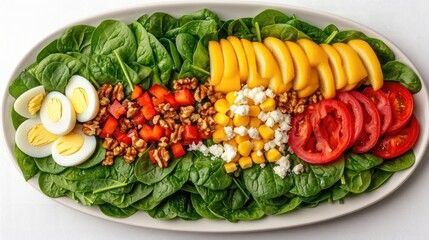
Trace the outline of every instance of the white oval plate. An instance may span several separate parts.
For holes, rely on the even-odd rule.
[[[411,168],[394,174],[392,178],[380,188],[372,192],[359,195],[352,198],[347,198],[344,204],[332,204],[324,203],[314,208],[301,209],[279,216],[270,216],[254,221],[241,221],[237,223],[231,223],[225,220],[216,221],[203,219],[195,221],[174,220],[164,221],[150,218],[146,213],[140,212],[126,219],[117,219],[108,217],[101,213],[97,207],[88,207],[79,205],[68,197],[54,199],[64,205],[82,212],[101,218],[121,223],[144,227],[169,230],[203,232],[234,232],[267,230],[292,227],[311,224],[335,218],[358,211],[375,203],[388,196],[407,180],[421,161],[428,143],[429,132],[426,124],[429,120],[429,99],[425,85],[419,93],[414,95],[415,104],[414,113],[420,124],[420,135],[417,143],[414,148],[416,156],[416,162]],[[269,8],[274,8],[282,11],[289,15],[295,14],[301,19],[318,26],[323,27],[331,23],[335,24],[340,30],[353,29],[362,31],[369,36],[381,39],[394,51],[397,59],[407,64],[417,71],[408,58],[392,43],[381,35],[366,27],[346,19],[319,11],[284,5],[251,2],[245,5],[219,1],[207,3],[173,3],[151,4],[110,12],[79,21],[72,24],[87,24],[96,26],[101,21],[105,19],[118,19],[130,23],[145,13],[150,14],[154,12],[165,12],[177,16],[206,7],[218,14],[220,18],[224,20],[242,17],[251,17],[263,10]],[[9,113],[14,99],[5,91],[2,108],[3,114],[2,124],[5,141],[8,146],[11,162],[19,169],[13,154],[14,132]],[[13,72],[8,84],[27,66],[34,61],[38,52],[68,27],[64,27],[55,32],[36,45],[23,59]],[[40,191],[36,176],[27,182]]]

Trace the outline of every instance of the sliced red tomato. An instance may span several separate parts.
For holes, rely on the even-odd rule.
[[[317,164],[321,164],[330,162],[338,158],[344,151],[347,147],[352,137],[352,131],[353,125],[351,115],[345,104],[337,100],[331,99],[326,99],[309,106],[303,113],[294,115],[291,124],[291,129],[288,133],[289,137],[288,143],[297,156],[310,163]]]
[[[347,92],[338,92],[336,98],[342,102],[346,105],[351,115],[352,121],[354,127],[352,127],[352,137],[349,144],[346,148],[349,148],[356,142],[360,135],[363,129],[364,123],[363,116],[363,112],[362,108],[360,104],[353,95]]]
[[[389,100],[388,96],[381,90],[374,91],[372,87],[366,87],[362,93],[366,96],[373,102],[377,109],[380,117],[381,125],[380,131],[380,135],[383,135],[391,125],[392,123],[392,111]]]
[[[354,144],[351,150],[356,153],[363,153],[368,151],[375,146],[380,135],[380,117],[377,110],[376,106],[372,102],[371,100],[361,93],[354,91],[350,91],[350,95],[351,94],[358,100],[361,105],[363,112],[364,126],[362,131],[358,139]]]
[[[391,133],[396,131],[401,128],[407,123],[411,116],[413,111],[413,98],[410,92],[402,85],[398,83],[392,82],[385,82],[382,87],[382,91],[386,93],[390,102],[391,107],[392,111],[392,122],[391,126],[387,129],[386,133]]]
[[[408,123],[402,128],[396,132],[392,133],[388,133],[381,137],[374,148],[373,153],[377,156],[381,158],[387,159],[392,158],[399,156],[403,154],[413,147],[413,146],[417,140],[419,133],[419,124],[417,120],[413,114]]]

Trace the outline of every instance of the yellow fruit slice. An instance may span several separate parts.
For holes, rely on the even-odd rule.
[[[269,87],[275,94],[286,92],[287,86],[283,82],[281,73],[278,65],[273,55],[267,47],[263,43],[257,42],[253,42],[252,44],[255,52],[256,60],[258,71],[262,78],[269,79]]]
[[[324,50],[328,57],[329,62],[334,78],[336,91],[337,90],[344,88],[348,83],[347,76],[342,62],[341,57],[337,51],[336,52],[335,48],[328,44],[320,44],[321,48]]]
[[[334,43],[332,46],[335,48],[341,57],[344,66],[348,81],[348,85],[351,85],[356,84],[364,80],[365,80],[368,75],[364,65],[359,57],[352,47],[344,43]]]
[[[240,79],[238,67],[238,63],[237,58],[235,52],[231,43],[225,39],[220,39],[220,43],[222,50],[224,62],[224,71],[222,79],[220,84],[214,86],[215,91],[221,92],[225,94],[232,91],[237,91],[241,89],[240,83]]]
[[[320,85],[319,80],[319,74],[317,70],[318,69],[313,68],[312,67],[309,81],[309,85],[303,89],[298,91],[297,91],[299,99],[300,98],[302,98],[310,96],[318,90]]]
[[[247,80],[249,75],[249,70],[245,50],[244,52],[243,46],[241,42],[237,37],[233,36],[229,36],[227,39],[232,45],[235,51],[238,62],[238,66],[240,74],[240,81],[244,84]]]
[[[209,50],[210,66],[210,76],[211,76],[210,80],[210,84],[214,86],[219,84],[221,81],[224,71],[224,62],[222,50],[221,45],[216,41],[209,41],[208,50]]]
[[[368,79],[370,83],[375,91],[380,89],[383,85],[384,80],[380,63],[374,51],[370,45],[366,41],[359,39],[349,40],[348,44],[358,55],[362,61],[368,73]]]
[[[286,45],[291,55],[293,62],[295,73],[295,77],[293,81],[293,89],[296,90],[300,90],[304,88],[308,85],[310,76],[311,69],[309,61],[304,51],[299,45],[295,43],[290,41],[285,41]]]
[[[312,67],[315,67],[323,61],[327,60],[328,58],[327,54],[323,51],[320,46],[313,41],[308,39],[300,39],[295,42],[304,50],[304,51],[306,55],[308,58],[309,62]]]
[[[289,91],[292,86],[293,81],[292,81],[295,75],[293,63],[292,58],[289,51],[284,42],[279,39],[272,37],[268,37],[264,39],[264,43],[268,48],[270,50],[279,66],[281,74],[282,74],[283,84],[287,85],[286,90],[287,91]]]
[[[334,98],[336,94],[335,83],[334,77],[330,66],[328,60],[326,60],[322,62],[317,66],[317,70],[319,74],[320,84],[320,89],[323,96],[326,99]]]
[[[256,59],[256,55],[252,44],[249,40],[245,39],[241,39],[241,42],[243,46],[244,50],[246,54],[249,72],[248,78],[247,80],[247,84],[249,88],[252,88],[260,86],[268,87],[270,82],[270,80],[268,79],[264,79],[259,73],[257,67]]]
[[[360,83],[358,83],[354,84],[347,85],[343,88],[339,90],[341,91],[350,91],[357,87],[359,84]]]

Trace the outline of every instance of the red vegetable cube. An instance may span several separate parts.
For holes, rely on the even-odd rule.
[[[188,89],[181,89],[183,90],[179,90],[174,93],[174,97],[178,105],[182,106],[186,106],[195,104],[195,101],[193,96],[190,90]]]
[[[134,85],[133,91],[131,97],[132,100],[134,100],[141,96],[142,96],[143,92],[143,90],[140,86],[136,85]]]
[[[103,127],[103,128],[99,136],[102,138],[104,138],[111,137],[113,133],[116,129],[118,126],[118,122],[114,117],[110,116],[109,116]]]
[[[166,88],[158,84],[156,84],[152,86],[149,90],[150,94],[151,94],[157,98],[159,99],[163,98],[163,96],[169,92]]]
[[[115,100],[108,108],[109,113],[117,119],[122,115],[126,113],[127,111],[127,109],[123,106],[122,105],[119,101]]]
[[[155,158],[154,157],[154,153],[155,149],[152,149],[148,151],[148,154],[150,159],[153,164],[156,164],[157,162]]]
[[[165,94],[163,98],[165,102],[170,104],[170,105],[173,109],[177,110],[179,106],[175,99],[174,95],[170,92],[166,93],[168,94]]]
[[[178,142],[171,145],[171,150],[173,154],[174,157],[177,158],[184,156],[186,153],[186,152],[180,142]]]
[[[153,118],[157,113],[152,103],[149,103],[142,106],[141,110],[140,110],[143,115],[146,119],[146,120],[151,121]]]
[[[161,137],[165,136],[164,135],[164,128],[163,128],[159,125],[154,125],[153,128],[150,138],[153,141],[159,141]]]
[[[141,112],[142,111],[137,111],[137,112],[132,118],[133,121],[138,125],[143,125],[145,122],[146,124],[146,120],[144,116]]]
[[[139,132],[140,137],[144,139],[147,143],[148,142],[151,140],[151,135],[153,130],[152,126],[145,124],[142,127],[142,128]]]
[[[198,138],[198,130],[197,126],[187,125],[185,127],[184,125],[184,130],[182,136],[183,139],[186,140],[193,140]]]
[[[114,138],[120,142],[120,143],[124,143],[128,145],[130,145],[132,142],[132,140],[125,132],[118,129],[116,130],[115,130],[113,134]]]
[[[152,101],[150,96],[148,92],[144,92],[141,96],[136,99],[139,105],[142,106],[143,106],[150,103],[151,105],[152,103]]]

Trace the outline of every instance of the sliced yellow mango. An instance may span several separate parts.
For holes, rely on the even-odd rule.
[[[295,76],[294,68],[292,58],[289,51],[284,42],[279,39],[272,37],[268,37],[264,39],[264,43],[268,48],[270,50],[279,66],[281,74],[282,74],[283,83],[287,86],[285,91],[289,91],[292,86],[294,76]]]
[[[231,43],[225,39],[220,39],[220,43],[222,50],[224,62],[224,69],[223,76],[220,83],[214,86],[215,91],[221,92],[227,94],[228,92],[237,91],[241,88],[240,82],[240,78],[237,58],[235,52]]]
[[[312,67],[309,81],[309,85],[303,89],[302,89],[298,91],[297,92],[299,98],[304,98],[309,96],[316,92],[319,88],[320,85],[319,80],[319,74],[317,70],[318,69],[313,68]]]
[[[253,42],[252,44],[255,52],[256,60],[258,71],[262,78],[269,79],[269,87],[275,94],[286,92],[288,86],[283,83],[281,72],[278,65],[273,55],[267,47],[263,43],[257,42]]]
[[[366,41],[359,39],[353,39],[348,42],[348,45],[352,47],[353,49],[358,55],[362,61],[368,73],[368,79],[370,83],[375,91],[380,89],[383,85],[384,80],[380,63],[374,51],[370,45]]]
[[[306,55],[308,58],[309,62],[312,67],[315,67],[323,61],[327,60],[328,56],[327,55],[319,45],[313,41],[308,39],[300,39],[295,42],[304,50],[304,51]]]
[[[335,83],[334,77],[330,66],[328,60],[326,60],[322,62],[317,66],[317,70],[319,74],[320,84],[320,89],[323,96],[326,99],[334,98],[336,94]]]
[[[244,84],[247,80],[249,75],[249,71],[246,54],[244,50],[243,46],[241,42],[237,37],[233,36],[229,36],[227,39],[232,45],[235,51],[237,58],[238,62],[238,66],[240,74],[240,81]]]
[[[336,91],[337,90],[344,88],[348,83],[347,76],[342,62],[341,57],[337,51],[336,52],[335,48],[328,44],[320,44],[321,47],[325,52],[328,56],[329,63],[334,77]]]
[[[216,41],[209,41],[208,50],[209,50],[210,64],[210,84],[214,86],[219,84],[221,81],[224,71],[224,62],[222,50],[221,45]]]
[[[296,90],[300,90],[305,88],[309,83],[309,81],[311,69],[309,61],[304,51],[299,45],[294,42],[289,41],[285,41],[286,45],[291,55],[293,62],[295,72],[295,76],[293,82],[293,89]]]
[[[360,83],[358,83],[354,84],[347,85],[343,88],[339,90],[341,91],[350,91],[357,87],[359,84]]]
[[[248,78],[247,80],[247,84],[249,88],[252,88],[260,86],[268,87],[270,82],[270,80],[268,79],[264,79],[259,73],[257,67],[256,59],[256,55],[252,44],[249,40],[245,39],[241,39],[241,42],[243,46],[244,50],[246,54],[249,72]]]
[[[341,57],[344,66],[348,81],[348,85],[353,85],[365,80],[368,75],[368,74],[361,60],[357,54],[353,49],[353,48],[348,45],[344,43],[334,43],[332,46],[335,48]]]

